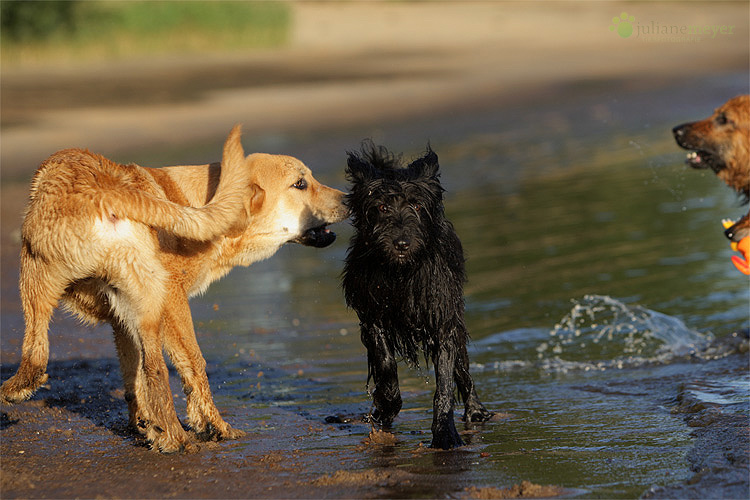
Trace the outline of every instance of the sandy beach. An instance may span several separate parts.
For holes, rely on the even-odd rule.
[[[471,114],[474,110],[520,106],[569,86],[604,85],[614,81],[620,86],[690,85],[691,75],[748,71],[748,3],[724,2],[715,8],[700,2],[683,3],[678,10],[670,3],[585,2],[307,3],[293,4],[293,29],[288,47],[254,52],[38,67],[4,67],[0,79],[2,94],[0,168],[2,187],[2,379],[8,379],[19,360],[22,330],[9,328],[10,316],[18,317],[20,309],[17,287],[20,224],[29,178],[40,161],[62,147],[85,147],[125,163],[155,151],[175,152],[168,162],[191,162],[182,151],[199,152],[195,162],[205,162],[233,124],[242,121],[247,139],[362,127]],[[109,337],[94,345],[81,341],[73,322],[67,322],[50,349],[64,349],[47,371],[57,381],[26,403],[3,407],[0,424],[1,496],[7,498],[372,498],[385,495],[400,483],[418,485],[454,481],[449,475],[415,475],[395,467],[373,468],[371,474],[357,472],[363,455],[388,455],[378,443],[355,443],[336,452],[317,453],[309,443],[318,439],[323,424],[271,406],[260,417],[274,432],[255,431],[263,426],[253,420],[253,430],[240,443],[203,443],[198,454],[162,456],[149,450],[124,428],[125,403]],[[717,31],[693,41],[650,38],[642,31],[654,21],[663,26],[735,26],[731,35]],[[461,483],[446,486],[446,497],[551,496],[572,493],[557,489],[486,491]],[[623,11],[632,12],[641,23],[632,37],[624,38],[608,28]],[[456,467],[470,467],[469,453],[445,454],[415,448],[414,457],[430,457],[435,464],[453,461]],[[747,426],[733,421],[734,434],[700,441],[715,449],[740,436],[747,442]],[[694,485],[669,489],[667,496],[689,494]],[[732,478],[748,464],[737,461]]]
[[[42,159],[58,149],[74,146],[87,147],[106,155],[118,155],[140,148],[169,145],[173,147],[220,137],[236,122],[243,122],[246,135],[323,129],[433,115],[453,109],[487,108],[554,92],[555,86],[588,82],[631,81],[634,86],[667,78],[688,81],[693,74],[747,66],[747,45],[732,34],[685,43],[620,37],[608,30],[614,15],[631,8],[643,19],[658,19],[662,24],[719,26],[736,23],[737,36],[747,28],[746,9],[742,2],[723,4],[721,9],[706,9],[703,3],[688,3],[675,10],[667,3],[633,6],[627,3],[575,2],[506,3],[502,2],[405,4],[355,2],[344,4],[306,3],[294,4],[292,36],[287,48],[269,51],[109,63],[99,62],[81,66],[5,68],[2,74],[2,174],[6,178],[22,172],[28,175]]]

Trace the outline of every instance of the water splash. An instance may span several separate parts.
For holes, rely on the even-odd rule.
[[[538,346],[537,351],[542,368],[553,372],[568,371],[572,369],[598,370],[636,366],[651,362],[664,363],[678,357],[691,356],[706,348],[712,340],[711,334],[705,335],[690,329],[679,319],[636,305],[629,305],[608,296],[586,295],[581,301],[575,301],[572,308],[550,332],[550,340]]]

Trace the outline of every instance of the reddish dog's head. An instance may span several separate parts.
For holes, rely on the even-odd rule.
[[[750,196],[750,95],[742,95],[729,100],[715,111],[712,116],[704,120],[680,125],[672,130],[678,145],[685,149],[691,150],[687,157],[686,163],[695,168],[711,168],[718,177],[743,196],[746,202]]]

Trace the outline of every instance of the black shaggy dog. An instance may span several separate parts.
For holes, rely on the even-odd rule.
[[[355,310],[360,320],[362,342],[367,349],[368,381],[374,380],[372,420],[388,428],[402,407],[397,371],[397,358],[404,358],[413,366],[418,364],[420,351],[435,365],[436,378],[431,447],[448,449],[463,445],[454,423],[454,380],[465,407],[464,420],[474,422],[485,421],[492,415],[478,399],[470,372],[466,346],[468,335],[464,320],[463,284],[465,280],[464,259],[461,243],[451,223],[445,218],[437,155],[428,147],[425,155],[406,166],[401,165],[399,159],[382,147],[365,142],[360,153],[348,153],[347,177],[353,186],[346,199],[355,229],[344,265],[343,288],[348,306]]]

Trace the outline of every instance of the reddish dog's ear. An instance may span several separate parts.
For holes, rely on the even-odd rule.
[[[265,199],[265,191],[261,187],[254,183],[250,187],[250,193],[248,207],[249,212],[251,215],[260,211]]]

